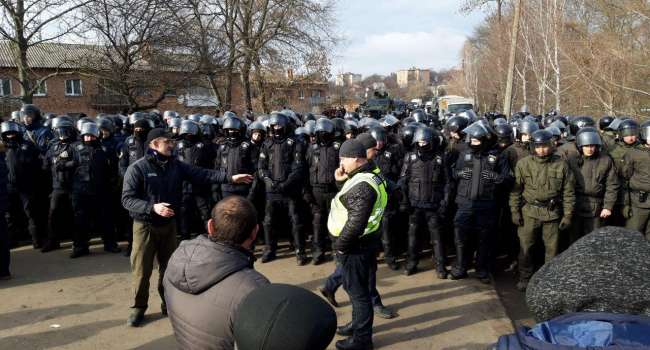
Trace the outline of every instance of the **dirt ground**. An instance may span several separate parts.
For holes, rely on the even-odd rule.
[[[100,245],[93,245],[90,256],[72,260],[68,258],[69,244],[66,249],[44,254],[27,247],[12,250],[12,280],[0,282],[0,349],[175,349],[175,342],[169,321],[161,315],[156,286],[157,272],[152,277],[151,297],[146,324],[140,328],[130,328],[125,325],[131,301],[131,279],[128,259],[120,255],[104,253]],[[378,288],[385,304],[396,310],[400,316],[391,320],[375,318],[374,343],[377,349],[485,349],[497,340],[498,336],[513,331],[513,324],[531,323],[521,294],[516,291],[509,275],[497,278],[496,285],[484,285],[472,278],[463,281],[437,280],[431,268],[431,263],[428,259],[421,262],[421,272],[409,277],[380,265],[378,273]],[[319,266],[296,266],[294,257],[285,255],[270,264],[255,263],[255,267],[273,282],[295,284],[316,292],[326,276],[334,270],[332,261]],[[336,309],[340,326],[351,319],[351,308],[346,293],[341,289],[336,295],[342,307]]]

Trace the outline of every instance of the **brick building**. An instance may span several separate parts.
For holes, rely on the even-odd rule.
[[[31,48],[28,52],[28,61],[31,76],[39,78],[51,75],[34,95],[33,102],[45,112],[75,115],[82,113],[93,116],[99,113],[118,113],[127,111],[130,105],[128,96],[117,93],[109,87],[108,83],[88,70],[84,60],[97,53],[96,47],[90,45],[46,43]],[[162,69],[152,70],[144,59],[132,74],[142,80],[142,87],[133,98],[137,99],[139,105],[151,104],[159,100],[155,108],[161,111],[173,110],[183,114],[199,113],[214,114],[220,104],[209,85],[206,77],[188,72],[186,67],[181,64],[166,66]],[[315,80],[294,79],[293,74],[269,81],[266,85],[267,102],[270,108],[277,109],[287,106],[299,112],[312,112],[322,110],[327,100],[328,92],[328,83]],[[5,41],[0,41],[0,117],[7,117],[11,111],[19,109],[22,103],[20,99],[21,85],[16,78],[17,71],[10,45]],[[240,76],[236,75],[233,81],[231,106],[233,111],[241,114],[245,109]],[[223,80],[216,77],[217,84],[224,84]],[[254,102],[255,112],[262,111]],[[155,83],[164,80],[165,86]],[[256,96],[258,92],[254,91],[252,95]]]
[[[93,54],[93,45],[47,43],[30,48],[28,52],[28,63],[30,67],[30,74],[37,78],[53,75],[42,84],[33,98],[33,103],[39,106],[42,111],[75,115],[81,113],[92,115],[103,112],[108,113],[116,113],[128,110],[130,105],[127,96],[116,93],[109,88],[95,75],[86,73],[86,69],[81,63],[83,58]],[[174,110],[182,114],[197,113],[214,114],[219,102],[210,89],[206,78],[190,74],[182,69],[171,67],[154,74],[164,74],[167,81],[173,81],[175,85],[164,88],[160,86],[149,86],[143,81],[144,88],[135,97],[141,105],[147,105],[162,97],[156,108],[160,110]],[[0,112],[4,117],[12,110],[18,109],[20,105],[21,85],[16,78],[17,72],[9,42],[0,42]],[[233,105],[241,106],[241,87],[237,78],[233,88]],[[139,65],[137,74],[141,74],[145,81],[149,70],[145,63]]]

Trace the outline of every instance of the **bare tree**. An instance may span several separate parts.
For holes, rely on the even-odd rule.
[[[40,44],[56,40],[72,33],[81,23],[73,13],[93,0],[1,0],[0,5],[0,10],[3,14],[0,18],[0,37],[9,41],[12,49],[13,59],[17,69],[17,75],[16,80],[21,84],[21,97],[24,103],[31,103],[34,94],[44,81],[58,74],[58,71],[41,77],[29,68],[28,53],[30,49]]]
[[[166,52],[168,34],[164,30],[166,22],[164,0],[95,0],[83,7],[83,14],[87,19],[85,27],[96,35],[98,44],[94,46],[93,54],[82,62],[83,73],[95,77],[99,84],[99,88],[117,97],[123,97],[131,111],[154,108],[164,99],[166,90],[169,85],[166,72],[172,67],[182,66],[182,62],[175,61]],[[150,95],[155,91],[155,96]]]

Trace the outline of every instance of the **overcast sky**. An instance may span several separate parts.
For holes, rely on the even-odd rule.
[[[485,15],[481,10],[468,15],[458,13],[462,0],[348,0],[338,2],[338,30],[342,33],[346,40],[337,51],[332,68],[333,75],[345,72],[361,73],[364,77],[375,73],[385,75],[398,70],[412,67],[441,69],[453,67],[458,64],[460,50],[466,37],[472,33],[474,27],[481,22]]]

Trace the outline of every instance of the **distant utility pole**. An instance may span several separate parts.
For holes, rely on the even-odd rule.
[[[509,117],[511,113],[512,101],[512,96],[515,64],[518,34],[520,16],[522,8],[522,0],[517,0],[515,4],[515,10],[512,28],[511,37],[511,44],[509,58],[508,73],[506,85],[506,90],[504,98],[504,114]]]

